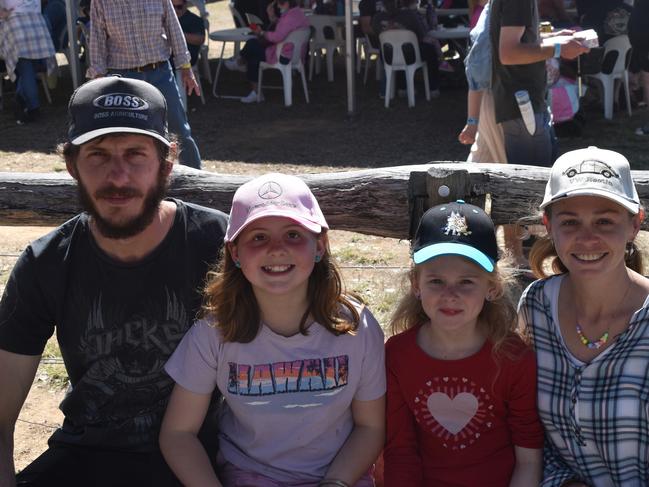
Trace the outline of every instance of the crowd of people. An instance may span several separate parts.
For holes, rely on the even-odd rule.
[[[515,307],[511,256],[498,246],[494,225],[483,209],[460,200],[434,206],[423,213],[411,244],[410,280],[387,325],[389,340],[361,297],[347,291],[328,244],[329,224],[310,188],[298,177],[275,173],[258,176],[236,189],[228,215],[165,195],[179,140],[168,129],[168,105],[162,92],[145,80],[107,75],[83,84],[70,97],[68,137],[58,149],[76,183],[83,212],[25,248],[8,279],[0,304],[0,486],[151,486],[204,485],[234,487],[507,486],[584,487],[649,485],[649,426],[649,279],[643,276],[643,252],[634,244],[645,215],[625,156],[595,147],[566,152],[553,164],[539,212],[547,234],[533,246],[529,262],[538,279],[527,287]],[[14,470],[14,425],[34,379],[46,342],[55,333],[71,384],[60,406],[65,419],[50,439],[48,449],[17,475]]]
[[[629,68],[637,90],[637,105],[646,107],[649,96],[649,74],[646,69],[649,58],[649,3],[645,0],[607,0],[593,1],[549,0],[525,0],[521,1],[493,0],[479,0],[475,9],[480,15],[471,33],[471,47],[465,61],[469,89],[468,96],[467,123],[458,136],[461,143],[471,145],[469,162],[505,162],[549,166],[557,157],[556,137],[553,125],[551,107],[547,105],[548,80],[557,81],[559,73],[576,92],[576,78],[579,73],[574,61],[577,57],[590,53],[590,48],[580,40],[579,30],[595,29],[600,47],[615,36],[628,36],[633,47],[631,64]],[[530,126],[525,124],[514,93],[525,89],[531,103],[534,119]],[[540,33],[541,22],[550,23],[550,32]],[[641,136],[649,133],[648,127],[639,127],[636,132]],[[561,40],[553,43],[553,36]],[[577,110],[571,108],[571,117]],[[596,62],[602,63],[601,55]],[[572,39],[565,40],[572,33]]]
[[[590,51],[577,39],[565,40],[566,34],[581,29],[595,29],[600,45],[618,35],[628,35],[633,46],[632,79],[638,88],[638,104],[646,106],[649,98],[649,2],[645,0],[491,0],[417,0],[360,0],[355,37],[365,37],[372,47],[379,48],[378,35],[386,29],[406,29],[415,32],[422,60],[426,61],[430,91],[433,97],[440,96],[440,76],[455,69],[447,60],[439,40],[432,34],[438,26],[437,8],[468,8],[468,24],[473,29],[465,61],[468,86],[467,121],[458,138],[460,142],[471,146],[469,162],[508,162],[550,165],[558,155],[554,123],[574,118],[579,106],[578,95],[569,96],[576,89],[574,60]],[[192,71],[205,38],[205,29],[201,18],[188,10],[188,0],[148,0],[123,7],[110,0],[82,0],[79,5],[88,12],[80,21],[87,26],[88,78],[114,73],[147,80],[163,91],[169,102],[169,121],[172,131],[181,138],[181,164],[201,168],[201,158],[188,121],[181,91],[198,94],[198,87]],[[5,59],[7,72],[16,82],[16,118],[19,123],[29,123],[38,117],[40,105],[37,86],[37,73],[53,71],[52,55],[68,44],[64,0],[0,0],[0,26],[8,37],[0,46],[0,57]],[[243,19],[247,13],[261,19],[260,28],[239,55],[225,62],[227,69],[245,71],[251,90],[241,101],[247,103],[263,100],[256,85],[259,61],[271,63],[291,56],[293,45],[285,44],[283,53],[276,53],[276,47],[294,31],[310,27],[301,7],[314,7],[314,13],[341,14],[343,2],[307,2],[295,0],[239,0],[233,3]],[[554,118],[548,102],[547,78],[568,95],[552,97],[552,103],[571,104],[568,115],[556,113]],[[520,91],[527,92],[534,119],[525,123],[515,96]],[[551,22],[555,32],[539,34],[540,22]],[[638,135],[649,135],[649,125],[635,128]],[[398,87],[405,92],[405,80],[398,77]],[[380,97],[385,96],[385,78],[380,85]],[[179,83],[173,78],[176,67],[180,71]],[[551,40],[552,36],[563,39],[554,45]]]

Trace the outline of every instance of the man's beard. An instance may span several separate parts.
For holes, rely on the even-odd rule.
[[[126,221],[119,223],[114,223],[101,216],[90,195],[80,179],[78,179],[78,197],[80,205],[91,217],[98,231],[103,237],[111,239],[124,239],[132,237],[140,233],[148,227],[152,222],[166,193],[167,187],[167,178],[161,166],[155,186],[151,188],[145,196],[140,214]],[[95,199],[117,196],[126,197],[140,197],[144,195],[137,189],[128,187],[124,188],[118,188],[112,185],[107,185],[97,190],[94,195]]]

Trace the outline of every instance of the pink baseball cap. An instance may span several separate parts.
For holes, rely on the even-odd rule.
[[[265,217],[276,216],[289,218],[314,233],[318,234],[324,229],[329,228],[316,199],[305,182],[295,176],[277,173],[269,173],[251,180],[238,188],[234,195],[227,229],[225,238],[225,242],[232,242],[248,224]]]

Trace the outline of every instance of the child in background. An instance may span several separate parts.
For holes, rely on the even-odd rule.
[[[431,207],[422,217],[413,244],[413,267],[410,273],[411,292],[402,298],[391,322],[391,332],[399,334],[390,338],[386,345],[387,391],[387,439],[384,451],[386,487],[436,486],[497,487],[538,485],[541,477],[543,433],[536,410],[536,370],[534,354],[515,332],[516,312],[507,292],[507,279],[497,264],[498,250],[493,223],[483,210],[461,201]]]
[[[369,472],[384,443],[385,387],[383,331],[366,307],[343,293],[340,275],[332,260],[327,237],[328,224],[308,186],[297,177],[279,174],[267,174],[242,185],[235,193],[225,240],[226,246],[217,270],[208,274],[203,316],[186,335],[165,367],[176,383],[161,429],[160,444],[166,460],[181,481],[186,485],[338,487],[374,485]],[[196,436],[202,423],[215,386],[225,396],[219,419],[219,480]]]

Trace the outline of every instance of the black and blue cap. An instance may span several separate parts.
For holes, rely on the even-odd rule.
[[[426,211],[420,220],[412,246],[413,260],[417,265],[439,256],[448,255],[456,255],[465,257],[473,261],[488,272],[492,272],[498,259],[498,248],[494,224],[489,216],[479,207],[465,203],[462,199],[458,201],[435,206]]]
[[[68,108],[70,120],[68,139],[73,145],[80,145],[98,137],[113,133],[124,133],[148,135],[157,139],[169,146],[170,142],[167,127],[167,106],[165,98],[156,87],[144,81],[116,76],[107,76],[87,82],[75,90],[70,100]]]

